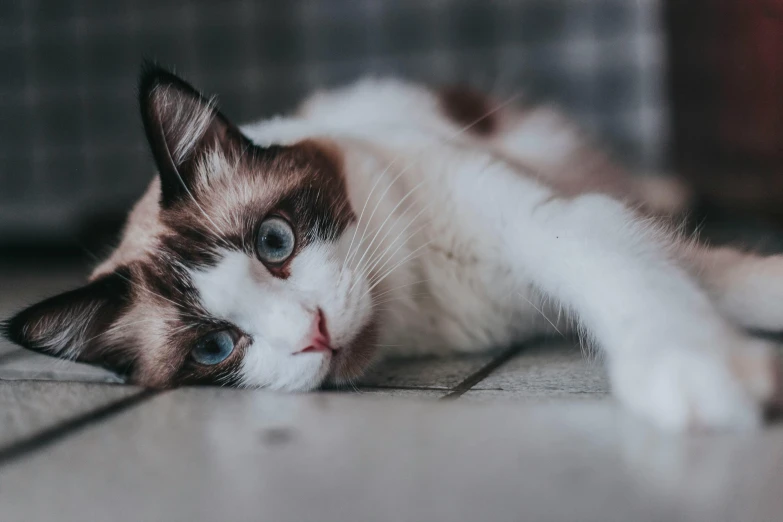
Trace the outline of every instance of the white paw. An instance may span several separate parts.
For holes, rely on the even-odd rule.
[[[609,369],[613,390],[618,399],[632,411],[650,420],[662,428],[679,431],[690,429],[714,429],[747,430],[760,426],[763,419],[763,409],[776,390],[776,361],[770,346],[766,342],[733,336],[732,343],[720,342],[724,347],[705,347],[699,350],[687,347],[664,346],[620,356],[610,360]]]

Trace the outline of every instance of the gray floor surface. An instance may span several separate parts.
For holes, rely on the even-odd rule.
[[[605,374],[599,363],[586,360],[572,341],[540,341],[479,357],[388,361],[363,378],[357,390],[293,395],[215,388],[189,388],[155,393],[124,385],[109,372],[21,351],[5,342],[0,343],[0,518],[3,522],[51,520],[176,521],[248,520],[281,521],[599,521],[783,521],[783,425],[774,425],[753,435],[697,434],[682,436],[660,433],[618,409],[609,396]],[[4,273],[0,278],[0,317],[16,307],[77,283],[83,275],[78,271]]]

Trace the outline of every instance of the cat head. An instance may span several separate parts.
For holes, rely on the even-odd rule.
[[[129,382],[152,387],[167,387],[198,382],[292,390],[312,389],[326,380],[340,382],[357,376],[370,360],[376,327],[368,281],[357,271],[342,267],[356,219],[348,198],[340,150],[327,142],[305,141],[285,146],[258,147],[219,111],[214,102],[171,73],[154,65],[145,65],[140,78],[139,101],[145,131],[159,174],[131,214],[119,247],[84,286],[30,306],[5,323],[6,337],[27,348],[58,357],[104,366],[126,376]]]

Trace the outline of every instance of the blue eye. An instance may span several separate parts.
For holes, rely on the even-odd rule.
[[[234,337],[227,331],[224,330],[210,333],[202,337],[196,344],[192,350],[191,355],[196,362],[205,365],[215,365],[221,363],[230,356],[234,349],[235,345]]]
[[[292,255],[295,245],[295,235],[289,223],[284,219],[277,217],[272,217],[264,221],[259,228],[256,247],[257,256],[262,262],[275,265],[283,263]]]

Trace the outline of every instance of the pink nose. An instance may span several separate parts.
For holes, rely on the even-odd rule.
[[[319,307],[318,312],[313,324],[311,341],[308,346],[296,353],[325,352],[331,353],[333,349],[330,345],[330,339],[326,323],[326,319],[321,309]]]

